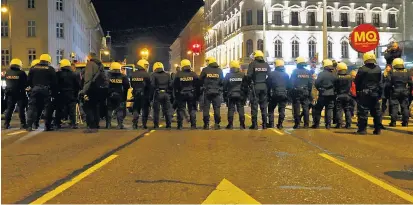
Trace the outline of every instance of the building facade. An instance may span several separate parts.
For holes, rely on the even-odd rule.
[[[199,55],[195,55],[191,52],[193,44],[200,44],[202,48],[202,51],[205,49],[204,36],[207,29],[205,25],[204,11],[204,7],[201,7],[198,11],[192,18],[181,32],[176,40],[169,49],[171,49],[170,54],[170,58],[171,68],[174,68],[174,64],[179,64],[181,60],[185,58],[190,60],[194,64],[193,66],[195,73],[200,73],[201,69],[205,63],[205,52],[201,52],[200,51]],[[175,68],[171,70],[175,73]]]
[[[301,56],[309,60],[313,59],[318,54],[318,61],[323,59],[323,37],[322,32],[323,10],[321,1],[290,1],[268,0],[205,0],[205,16],[207,24],[214,29],[206,35],[206,56],[216,56],[221,66],[227,66],[231,60],[240,60],[245,65],[251,61],[250,56],[254,50],[265,50],[267,60],[272,63],[276,58],[281,58],[288,62],[292,63],[296,57]],[[379,0],[375,1],[366,1],[356,0],[352,1],[344,0],[335,2],[329,1],[327,5],[328,49],[328,58],[351,63],[357,63],[362,55],[351,48],[349,44],[349,34],[358,24],[369,23],[375,25],[380,33],[380,44],[386,44],[390,41],[401,40],[401,17],[400,12],[402,0],[390,1]],[[264,7],[266,12],[266,24],[265,39],[263,34],[264,16]]]
[[[22,60],[24,67],[29,67],[32,60],[39,58],[42,53],[49,53],[52,58],[52,65],[57,66],[58,62],[64,58],[71,59],[71,52],[75,53],[74,59],[80,61],[85,61],[87,54],[91,51],[98,54],[101,47],[101,42],[103,35],[103,31],[100,25],[100,21],[93,5],[90,1],[78,0],[10,0],[2,1],[2,8],[1,25],[1,49],[2,67],[8,67],[9,63],[12,58],[18,58]]]

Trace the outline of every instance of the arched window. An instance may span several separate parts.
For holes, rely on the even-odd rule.
[[[282,44],[281,40],[276,40],[274,44],[275,48],[275,57],[278,58],[282,58]]]
[[[309,57],[311,59],[315,57],[316,51],[316,42],[314,40],[310,40],[308,43]]]
[[[264,49],[263,40],[259,39],[257,42],[257,49],[263,51],[264,51]]]
[[[292,44],[292,57],[295,58],[299,57],[299,42],[297,40],[293,40],[291,46]]]
[[[341,50],[342,58],[349,58],[349,46],[348,41],[344,40],[341,42]]]
[[[253,41],[250,39],[246,41],[246,56],[249,57],[253,52]]]
[[[330,58],[333,58],[333,42],[329,40],[327,45],[328,57],[328,58],[332,59]]]

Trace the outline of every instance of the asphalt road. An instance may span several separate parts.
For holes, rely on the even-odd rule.
[[[189,130],[187,123],[182,131],[161,129],[154,131],[146,130],[132,131],[130,121],[126,124],[127,130],[100,130],[99,133],[83,134],[81,129],[50,132],[35,131],[30,133],[16,129],[1,131],[2,161],[2,203],[47,203],[56,204],[127,203],[142,204],[157,203],[161,204],[244,203],[278,204],[285,203],[402,203],[413,203],[413,127],[403,128],[399,126],[390,130],[384,130],[381,136],[370,135],[364,136],[354,135],[355,129],[348,130],[342,129],[292,130],[291,111],[287,111],[288,117],[284,130],[269,129],[256,131],[244,130]],[[226,108],[222,108],[222,127],[226,126]],[[197,113],[198,127],[202,128],[202,115]],[[13,120],[12,126],[18,127],[18,120]],[[238,120],[233,126],[239,127]]]

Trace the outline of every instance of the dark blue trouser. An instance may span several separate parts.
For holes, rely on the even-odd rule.
[[[255,92],[255,96],[253,96],[251,104],[251,116],[252,124],[255,125],[257,124],[258,106],[259,105],[261,112],[263,125],[267,123],[268,101],[267,97],[268,93],[267,94],[267,89],[257,90],[256,88]]]
[[[396,122],[398,117],[399,106],[400,106],[402,117],[402,122],[405,124],[407,124],[409,119],[409,99],[407,96],[399,95],[393,95],[390,100],[391,108],[390,114],[391,116],[391,122]]]
[[[308,96],[304,95],[302,96],[293,96],[292,99],[292,103],[294,116],[294,120],[295,124],[299,125],[300,123],[300,114],[301,116],[300,110],[300,106],[301,106],[303,111],[302,112],[304,119],[304,123],[307,127],[309,124],[309,112],[310,100]]]
[[[124,110],[126,102],[123,98],[121,93],[111,93],[107,99],[107,107],[106,120],[107,124],[110,124],[111,123],[112,115],[113,111],[115,111],[118,125],[122,124],[124,119]]]
[[[336,118],[337,124],[341,126],[343,121],[342,118],[343,113],[344,111],[346,125],[351,125],[352,111],[352,107],[353,99],[348,94],[344,94],[342,95],[338,95],[337,98],[336,103],[337,111],[336,115],[337,119]]]
[[[272,96],[274,97],[270,100],[268,108],[269,118],[269,123],[272,127],[274,124],[274,111],[277,106],[278,106],[278,111],[279,115],[278,120],[278,124],[284,123],[283,122],[285,118],[285,110],[287,102],[287,100],[286,96]]]
[[[51,99],[50,91],[48,87],[42,86],[34,86],[31,90],[28,103],[29,105],[27,115],[27,123],[29,127],[33,125],[33,123],[37,121],[39,114],[41,114],[44,108],[45,112],[45,127],[47,128],[51,128],[53,109]]]
[[[62,118],[66,117],[67,116],[65,111],[65,107],[67,109],[67,113],[69,116],[71,123],[72,126],[76,125],[76,102],[75,95],[73,91],[63,91],[65,92],[61,92],[57,98],[56,108],[55,125],[60,125],[61,123]]]
[[[138,124],[139,116],[141,113],[142,117],[142,124],[144,125],[148,124],[147,123],[149,112],[149,101],[148,96],[140,95],[136,95],[134,96],[133,113],[133,122],[134,124]]]
[[[196,113],[197,109],[196,104],[196,99],[193,93],[186,92],[188,93],[182,93],[177,95],[176,97],[178,109],[177,116],[178,125],[182,125],[183,119],[186,113],[185,112],[185,108],[188,107],[188,109],[190,117],[191,126],[196,126]]]
[[[19,116],[21,124],[22,125],[26,124],[26,115],[27,98],[24,93],[15,93],[11,92],[6,94],[6,99],[7,105],[3,107],[7,107],[6,111],[5,112],[5,124],[9,124],[11,120],[13,112],[14,112],[16,105],[17,104],[19,112]]]
[[[235,109],[237,111],[239,115],[239,120],[242,125],[245,121],[245,113],[243,101],[241,98],[229,98],[228,109],[228,120],[229,124],[232,124],[233,122]]]
[[[154,116],[153,115],[155,125],[159,125],[159,119],[160,109],[162,106],[162,110],[163,114],[167,117],[165,117],[166,124],[167,126],[171,124],[171,112],[172,106],[170,100],[170,96],[168,93],[164,92],[157,92],[155,95],[153,104],[153,108]]]
[[[325,124],[327,125],[331,125],[331,121],[334,107],[335,97],[336,96],[319,96],[319,97],[315,106],[312,113],[313,118],[313,122],[315,125],[319,125],[320,124],[321,114],[322,111],[325,106]]]
[[[358,105],[357,109],[358,117],[358,123],[357,123],[359,131],[367,130],[366,129],[368,121],[368,116],[369,112],[370,112],[374,119],[374,128],[377,129],[381,129],[381,103],[380,103],[378,98],[377,97],[365,96],[360,96],[358,100]]]
[[[215,124],[220,124],[221,120],[220,112],[221,102],[221,98],[219,94],[206,94],[204,95],[203,112],[203,118],[204,124],[208,124],[210,119],[210,115],[209,112],[211,104],[212,104],[214,112],[214,118]]]

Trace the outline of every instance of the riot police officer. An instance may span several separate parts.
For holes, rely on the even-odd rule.
[[[55,123],[56,128],[61,128],[61,119],[63,118],[64,108],[67,107],[68,112],[70,120],[70,124],[73,129],[77,129],[76,120],[76,105],[78,93],[80,89],[80,80],[77,76],[72,70],[70,61],[66,59],[60,60],[60,70],[57,74],[58,84],[58,88],[57,105]]]
[[[106,125],[109,130],[111,127],[112,114],[115,110],[117,121],[117,129],[124,129],[123,121],[124,119],[123,110],[126,105],[126,101],[128,89],[130,88],[129,81],[127,77],[121,73],[120,68],[121,70],[121,63],[114,62],[110,65],[109,78],[109,89],[107,101]]]
[[[371,53],[365,53],[363,56],[364,65],[358,70],[355,80],[355,82],[357,93],[357,97],[358,105],[357,109],[358,113],[358,121],[357,125],[358,127],[357,134],[363,135],[367,134],[366,127],[367,129],[368,116],[369,110],[374,119],[374,130],[373,134],[378,135],[381,133],[381,111],[380,106],[383,93],[383,88],[381,71],[380,67],[376,63],[376,58],[375,54]]]
[[[325,125],[326,129],[331,129],[331,122],[333,113],[335,98],[335,89],[334,85],[336,80],[336,78],[333,73],[334,68],[333,63],[330,59],[324,59],[323,62],[323,70],[318,76],[315,82],[315,86],[319,93],[318,99],[312,114],[313,116],[313,124],[312,128],[318,128],[320,123],[321,113],[325,106]]]
[[[200,82],[203,87],[202,88],[203,95],[204,100],[203,107],[203,114],[204,128],[205,130],[209,129],[209,111],[211,103],[213,107],[214,113],[214,119],[215,123],[214,128],[216,129],[220,129],[220,125],[221,119],[220,112],[221,100],[220,96],[222,92],[223,80],[223,73],[216,61],[215,57],[208,57],[206,60],[207,66],[202,71],[200,75]]]
[[[267,80],[269,95],[270,99],[269,100],[268,113],[269,111],[269,127],[274,129],[274,110],[278,105],[278,110],[279,116],[277,126],[278,130],[283,128],[283,122],[285,118],[285,110],[288,99],[288,92],[291,88],[290,89],[289,75],[285,71],[284,64],[284,60],[277,59],[275,62],[275,70],[271,72]]]
[[[6,70],[5,77],[6,81],[5,96],[6,94],[7,109],[5,113],[5,120],[4,125],[5,129],[10,129],[10,124],[11,118],[15,108],[17,102],[19,115],[21,125],[20,128],[23,129],[27,128],[26,123],[25,108],[26,110],[27,100],[26,92],[25,90],[27,82],[27,76],[25,72],[21,70],[22,66],[22,61],[19,59],[12,59],[10,64],[10,68]]]
[[[35,120],[33,127],[34,129],[38,129],[39,125],[39,122],[42,115],[42,113],[38,113],[38,115]],[[30,70],[31,69],[36,65],[41,62],[40,61],[39,59],[38,59],[36,59],[32,61],[30,66]],[[31,88],[29,87],[26,90],[29,97],[30,95],[30,90]]]
[[[291,91],[291,95],[293,107],[294,123],[294,129],[298,129],[300,126],[300,104],[303,110],[304,120],[304,128],[309,128],[309,107],[312,89],[313,83],[312,74],[307,70],[305,68],[306,65],[304,57],[298,57],[296,60],[297,65],[297,69],[294,70],[291,75],[290,81],[292,89]]]
[[[189,60],[185,59],[181,61],[181,66],[182,70],[176,74],[174,80],[173,85],[176,99],[176,103],[178,107],[177,120],[178,118],[178,124],[177,128],[182,130],[183,122],[183,118],[185,114],[185,109],[187,105],[190,116],[191,129],[196,129],[196,101],[200,91],[199,86],[199,79],[196,73],[191,70],[191,64]]]
[[[262,128],[265,129],[267,128],[267,111],[268,101],[267,97],[268,93],[266,81],[267,77],[271,71],[271,69],[267,62],[264,61],[264,55],[262,51],[258,50],[253,53],[254,61],[250,63],[248,68],[247,75],[249,81],[249,85],[251,86],[252,97],[251,108],[251,116],[252,124],[250,129],[258,129],[257,121],[258,107],[258,103],[260,108],[262,117]]]
[[[240,63],[237,61],[230,61],[230,72],[225,76],[223,90],[224,88],[224,98],[227,103],[228,107],[228,124],[226,129],[233,129],[233,122],[235,109],[237,109],[239,116],[240,125],[240,129],[245,129],[245,116],[244,107],[245,101],[248,96],[248,80],[245,74],[240,71]]]
[[[345,117],[345,123],[346,121],[345,128],[348,128],[347,129],[351,128],[351,120],[352,116],[351,114],[352,98],[350,94],[350,90],[352,85],[352,77],[347,72],[347,65],[344,63],[338,63],[337,68],[337,80],[335,83],[335,91],[337,95],[336,102],[337,109],[336,118],[337,116],[336,122],[337,120],[336,128],[341,128],[342,124],[342,119],[343,111],[344,109]]]
[[[153,67],[154,72],[151,76],[151,84],[153,100],[154,125],[154,129],[159,128],[159,118],[160,106],[162,106],[162,111],[165,116],[166,128],[171,128],[171,108],[170,95],[172,91],[170,75],[164,71],[164,65],[160,62],[156,62]]]
[[[150,85],[151,85],[149,73],[147,71],[149,67],[149,62],[144,59],[140,59],[137,64],[137,70],[133,72],[130,77],[130,82],[133,89],[132,93],[133,97],[133,129],[137,129],[138,125],[139,115],[142,114],[142,127],[147,130],[147,123],[149,112],[149,105]]]
[[[40,57],[40,62],[31,69],[30,70],[28,76],[28,86],[30,86],[29,106],[27,114],[27,130],[32,132],[32,127],[34,122],[38,119],[38,115],[45,109],[45,131],[51,131],[52,129],[51,125],[53,109],[52,104],[52,98],[55,98],[57,94],[57,78],[55,69],[51,65],[51,59],[50,55],[46,54],[42,54]]]
[[[404,66],[404,61],[400,58],[395,58],[392,63],[393,71],[390,75],[390,80],[391,94],[390,98],[391,108],[391,121],[390,126],[395,128],[398,113],[399,104],[401,109],[402,115],[402,126],[407,128],[409,117],[409,104],[410,88],[412,85],[412,80],[407,70]]]

